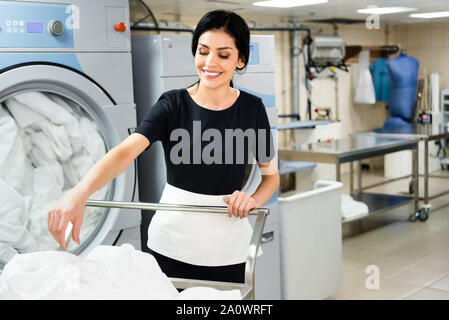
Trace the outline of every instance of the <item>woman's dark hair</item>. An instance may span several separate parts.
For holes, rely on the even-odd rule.
[[[239,57],[246,64],[241,68],[236,68],[239,70],[243,70],[246,66],[249,59],[250,45],[250,34],[248,26],[243,18],[233,12],[225,10],[215,10],[207,13],[200,19],[193,34],[191,49],[193,56],[195,56],[197,49],[199,39],[202,34],[210,30],[219,30],[221,29],[230,35],[234,40],[239,53]]]

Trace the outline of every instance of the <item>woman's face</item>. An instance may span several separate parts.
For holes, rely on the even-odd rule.
[[[234,40],[229,34],[221,30],[211,30],[202,34],[199,38],[197,49],[195,56],[195,64],[197,72],[200,78],[200,84],[210,88],[217,88],[223,86],[229,86],[232,77],[236,68],[242,68],[246,64],[239,57],[239,52],[235,45]]]

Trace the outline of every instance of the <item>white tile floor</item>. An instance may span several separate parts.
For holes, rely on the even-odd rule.
[[[405,205],[391,211],[371,216],[350,225],[343,225],[343,231],[345,235],[343,242],[343,277],[341,289],[328,299],[440,299],[449,300],[449,206],[436,210],[431,210],[430,217],[426,222],[408,222],[408,216],[413,210],[413,205]],[[408,178],[370,190],[369,192],[385,192],[405,195],[408,190]],[[445,188],[449,189],[449,180],[431,178],[429,183],[431,195]],[[378,267],[379,273],[379,288],[369,289],[373,273],[365,273],[367,267],[372,265]],[[431,201],[434,208],[449,203],[449,194]],[[363,178],[364,184],[375,182],[383,178],[378,175],[364,173]],[[344,185],[344,192],[348,192],[348,175],[342,177]],[[449,176],[449,171],[443,171],[439,173]],[[421,185],[420,194],[424,190]]]

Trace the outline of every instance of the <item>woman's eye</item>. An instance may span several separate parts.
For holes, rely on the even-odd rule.
[[[230,55],[219,55],[220,58],[227,59],[229,56]]]
[[[199,51],[199,54],[202,55],[207,55],[208,53],[203,51]]]

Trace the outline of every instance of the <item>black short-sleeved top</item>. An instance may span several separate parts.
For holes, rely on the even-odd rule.
[[[223,110],[217,111],[207,109],[195,103],[186,89],[179,89],[165,92],[150,110],[134,132],[147,136],[151,144],[159,140],[163,145],[167,170],[167,182],[176,187],[192,192],[213,195],[229,194],[237,190],[241,190],[244,181],[246,165],[254,159],[262,163],[268,163],[274,156],[274,145],[266,110],[260,98],[240,90],[240,94],[233,105]]]

